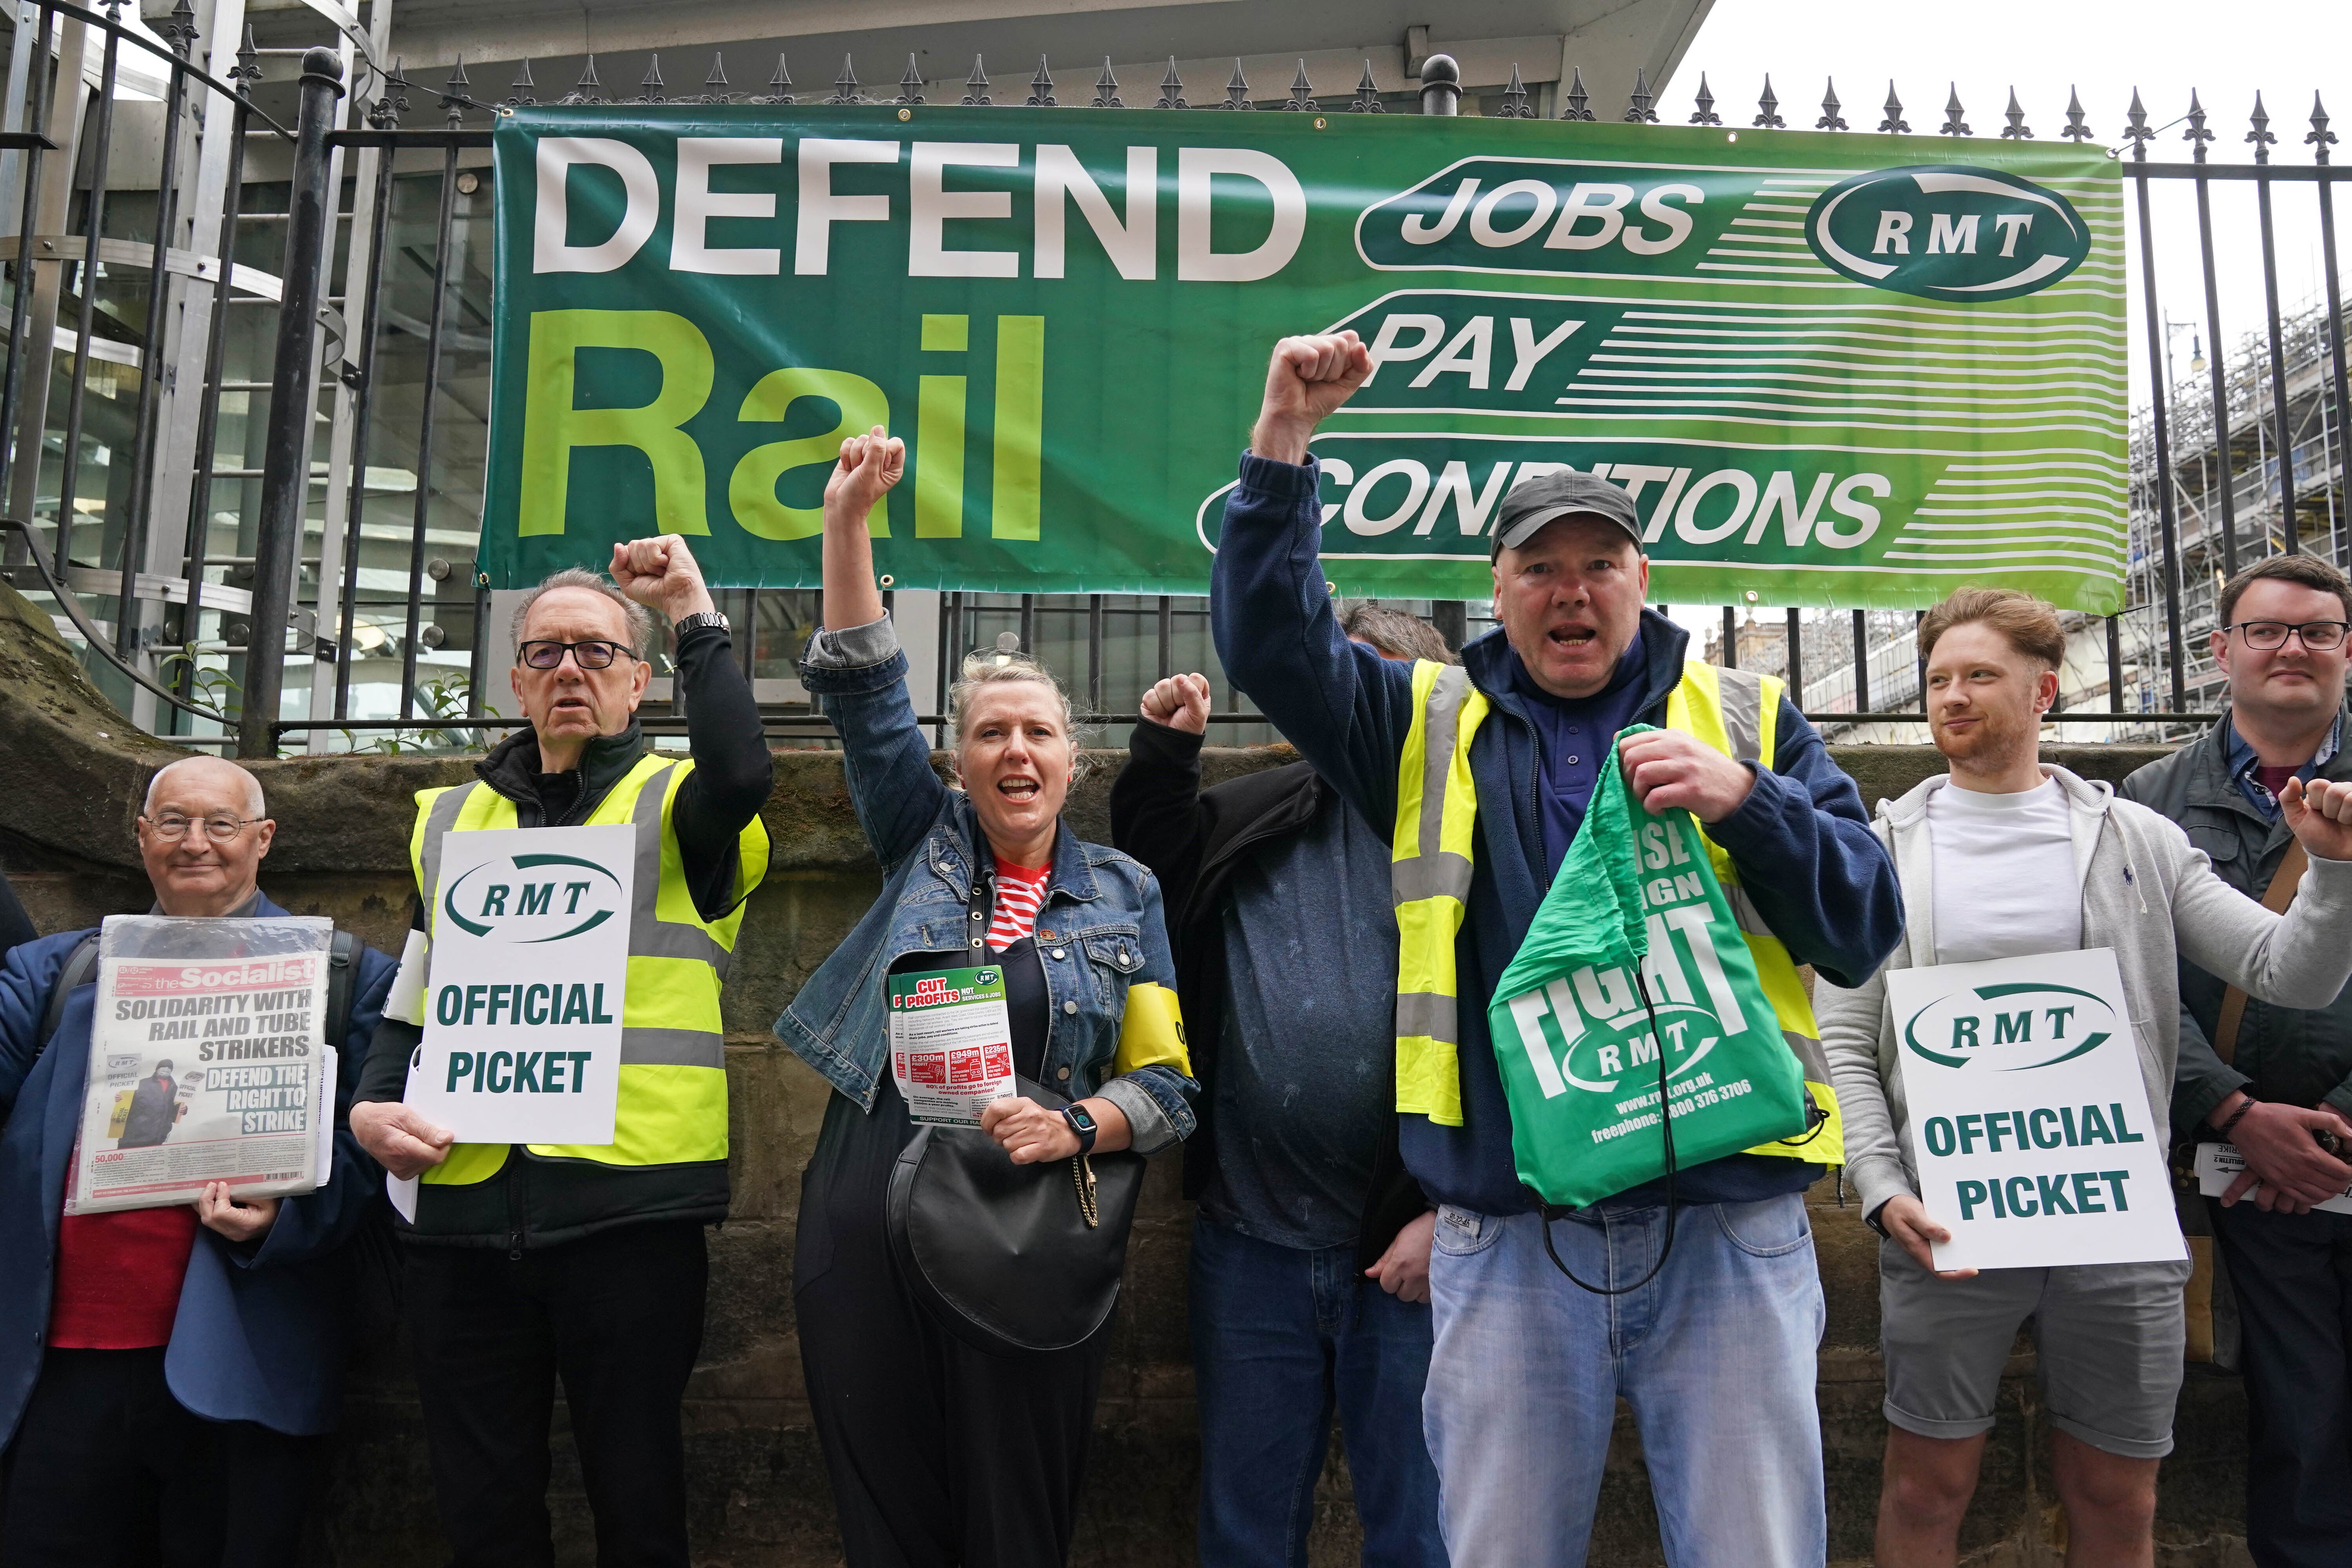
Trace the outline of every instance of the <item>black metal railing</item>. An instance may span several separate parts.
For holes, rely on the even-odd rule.
[[[477,100],[462,60],[438,90],[441,128],[406,131],[412,80],[356,29],[303,55],[289,127],[255,102],[266,74],[251,39],[219,76],[193,62],[197,37],[185,0],[157,37],[67,0],[30,0],[13,42],[11,121],[0,129],[0,190],[13,176],[20,205],[0,410],[0,563],[86,645],[88,663],[161,732],[266,756],[290,734],[322,744],[466,744],[496,729],[488,583],[475,564],[487,384],[488,124],[539,98],[529,60],[498,102]],[[2274,549],[2352,553],[2346,515],[2346,373],[2327,114],[2315,99],[2303,164],[2274,162],[2277,136],[2258,97],[2242,164],[2212,162],[2210,117],[2191,93],[2182,163],[2149,155],[2159,135],[2136,93],[2117,151],[2136,200],[2149,400],[2134,430],[2128,607],[2116,616],[2070,618],[2082,655],[2063,721],[2156,735],[2210,719],[2215,679],[2196,651],[2213,574]],[[939,594],[931,715],[937,723],[957,655],[996,639],[1034,651],[1044,637],[1093,712],[1129,713],[1142,687],[1181,666],[1209,668],[1223,697],[1211,721],[1237,739],[1271,735],[1215,670],[1198,598]],[[1811,717],[1837,728],[1922,722],[1910,612],[1769,610],[1752,595],[1723,615],[1709,657],[1781,674]],[[656,55],[632,97],[607,97],[593,55],[560,106],[918,102],[1128,108],[1108,61],[1087,92],[1060,90],[1044,62],[1024,89],[998,90],[979,59],[961,84],[927,83],[911,57],[895,94],[868,94],[846,58],[826,91],[802,92],[780,55],[762,91],[736,92],[720,49],[697,94],[668,94]],[[1263,103],[1241,70],[1196,105],[1173,65],[1138,110],[1457,113],[1465,89],[1452,59],[1433,56],[1414,95],[1381,92],[1369,64],[1353,89],[1318,91],[1305,69]],[[2170,369],[2171,342],[2157,285],[2155,193],[2169,182],[2195,191],[2209,395],[2194,407]],[[126,49],[168,74],[152,209],[95,182],[70,215],[75,146],[107,169],[118,61]],[[2212,181],[2253,184],[2265,302],[2263,329],[2234,359],[2223,349]],[[2303,317],[2283,314],[2273,208],[2290,199],[2317,203],[2326,297]],[[813,593],[733,590],[747,670],[791,668],[751,627],[797,628],[814,616]],[[1530,90],[1516,69],[1485,111],[1507,118],[1599,119],[1581,74]],[[175,571],[152,572],[155,507],[178,484],[184,461],[186,519]],[[149,290],[133,312],[100,299],[104,266],[142,247]],[[126,421],[93,374],[127,353],[140,363],[139,394]],[[804,703],[779,698],[762,707],[778,737],[826,732]],[[309,717],[286,714],[288,635],[310,668]],[[1483,624],[1477,606],[1441,601],[1423,612],[1456,642]],[[71,369],[54,387],[55,312],[72,279]],[[1639,73],[1620,120],[1660,123],[1655,94]],[[1831,84],[1812,129],[1854,133]],[[1749,126],[1788,126],[1768,77]],[[1703,75],[1688,123],[1727,123]],[[283,179],[255,180],[247,147],[267,144],[271,173],[291,151]],[[1876,134],[1913,134],[1892,88]],[[2058,136],[2098,140],[2077,100]],[[2034,136],[2011,92],[2001,138]],[[103,447],[108,489],[94,505],[82,492]],[[1969,133],[1956,91],[1936,133]],[[82,61],[102,49],[96,96],[84,101]],[[182,126],[200,110],[202,156],[191,159]],[[156,374],[172,342],[191,376]],[[310,458],[319,423],[331,431],[327,460]],[[656,702],[648,728],[683,727]]]

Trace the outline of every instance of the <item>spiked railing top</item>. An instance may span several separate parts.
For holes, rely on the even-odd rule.
[[[1580,67],[1573,67],[1570,89],[1566,96],[1565,106],[1559,118],[1564,121],[1591,122],[1596,120],[1594,112],[1588,108],[1590,95],[1581,78]]]
[[[2024,114],[2012,86],[2010,90],[2008,105],[2003,114],[2009,124],[2000,132],[2002,140],[2028,140],[2033,138],[2033,132],[2024,122]]]
[[[1026,107],[1057,107],[1046,57],[1041,54],[1036,73],[1031,82],[1031,92],[1024,101]]]
[[[462,123],[466,108],[472,101],[468,90],[470,84],[460,55],[457,58],[440,95],[440,100],[448,127],[455,130]]]
[[[704,102],[730,102],[733,97],[724,66],[723,51],[714,51],[713,60],[705,80]]]
[[[1636,82],[1629,99],[1628,108],[1621,119],[1627,123],[1657,123],[1658,117],[1651,106],[1654,96],[1648,89],[1644,69],[1637,66]]]
[[[965,82],[966,91],[960,102],[965,106],[990,106],[993,102],[990,93],[991,82],[985,72],[983,57],[976,54],[971,72]]]
[[[1785,120],[1778,112],[1780,101],[1773,90],[1768,72],[1758,103],[1759,111],[1750,123],[1757,128],[1785,128]]]
[[[1369,59],[1363,61],[1362,73],[1349,109],[1349,112],[1363,112],[1381,113],[1384,112]]]
[[[1888,97],[1884,107],[1884,117],[1877,127],[1878,132],[1884,133],[1909,133],[1912,128],[1903,115],[1903,108],[1896,92],[1895,84],[1890,79]]]
[[[2059,133],[2062,137],[2077,143],[2091,138],[2094,132],[2086,126],[2084,111],[2079,102],[2079,94],[2070,85],[2070,99],[2067,110],[2068,125]]]
[[[1316,111],[1319,107],[1311,95],[1311,85],[1302,58],[1297,63],[1296,74],[1288,90],[1288,99],[1282,107],[1286,111]]]
[[[793,84],[790,77],[785,55],[780,51],[775,70],[767,82],[767,93],[752,96],[748,101],[756,104],[777,105],[791,105],[796,101],[793,89]]]
[[[189,57],[194,44],[199,35],[194,24],[194,13],[189,0],[177,0],[171,14],[157,28],[158,34],[179,58],[184,59]]]
[[[529,58],[523,58],[519,64],[517,74],[509,85],[509,92],[503,102],[509,109],[537,105],[535,85]]]
[[[1945,123],[1938,128],[1938,133],[1954,136],[1969,136],[1974,133],[1964,119],[1964,110],[1957,94],[1957,86],[1955,81],[1951,86],[1945,111],[1946,117]]]
[[[597,72],[593,54],[586,56],[583,73],[574,87],[561,101],[565,105],[603,105],[608,102],[602,93],[600,79]]]
[[[658,103],[667,101],[665,90],[666,86],[658,67],[658,54],[650,55],[646,73],[641,83],[641,93],[636,101],[642,103]]]
[[[247,24],[245,28],[243,40],[236,53],[237,63],[225,74],[240,96],[261,80],[258,49],[251,25]],[[398,79],[399,66],[396,62],[392,78],[386,79],[386,90]],[[404,111],[407,106],[404,99],[399,108]]]
[[[1850,129],[1848,123],[1840,113],[1842,107],[1834,92],[1833,79],[1829,79],[1822,104],[1822,115],[1816,122],[1815,129],[1843,131]]]
[[[1696,111],[1690,117],[1689,123],[1696,125],[1719,125],[1723,123],[1721,117],[1714,111],[1715,98],[1709,88],[1706,74],[1703,70],[1701,83],[1695,98]]]
[[[2216,139],[2216,133],[2207,128],[2207,112],[2202,109],[2196,89],[2192,88],[2191,104],[2187,116],[2189,127],[2181,139],[2192,142],[2192,159],[2200,163],[2206,161],[2208,145]]]
[[[1240,58],[1235,58],[1234,75],[1226,87],[1226,101],[1217,107],[1223,110],[1248,110],[1255,109],[1248,95],[1248,89]]]
[[[840,74],[834,82],[835,92],[823,101],[827,104],[835,105],[863,104],[866,100],[855,74],[853,58],[845,53]]]
[[[1503,101],[1499,118],[1527,119],[1535,117],[1535,112],[1528,101],[1528,94],[1524,83],[1518,64],[1515,60],[1509,81],[1503,94]]]
[[[1102,71],[1096,85],[1096,92],[1088,106],[1098,109],[1122,109],[1126,107],[1118,93],[1118,86],[1109,57],[1105,56]]]
[[[1191,107],[1183,96],[1183,85],[1177,70],[1175,59],[1172,56],[1169,58],[1167,70],[1160,86],[1161,91],[1153,107],[1163,110],[1186,110]]]
[[[366,118],[371,128],[380,130],[397,129],[401,116],[409,110],[410,105],[407,94],[409,84],[404,76],[402,61],[396,58],[391,72],[382,79],[381,89]],[[251,68],[257,78],[258,65]],[[248,29],[248,48],[251,36]]]
[[[2261,94],[2258,89],[2255,106],[2250,117],[2252,128],[2243,140],[2253,145],[2255,163],[2265,165],[2269,161],[2269,147],[2277,142],[2277,136],[2268,129],[2270,121]]]
[[[2304,137],[2305,143],[2315,146],[2315,162],[2324,165],[2329,163],[2328,147],[2337,142],[2337,135],[2328,130],[2329,118],[2318,95],[2315,91],[2314,106],[2308,121],[2314,129]]]
[[[919,105],[926,101],[922,89],[925,84],[914,53],[909,51],[899,86],[899,95],[892,101],[900,105]]]

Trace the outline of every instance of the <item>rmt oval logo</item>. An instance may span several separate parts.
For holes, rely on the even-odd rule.
[[[1903,1026],[1904,1047],[1922,1060],[1958,1069],[1981,1063],[1981,1069],[2000,1072],[2031,1070],[2074,1058],[2096,1048],[2124,1026],[2109,1005],[2092,992],[2050,983],[2021,983],[1978,986],[1952,993],[1918,1010]]]
[[[505,942],[533,944],[559,942],[593,930],[623,914],[620,883],[613,873],[592,860],[561,854],[519,854],[485,862],[460,876],[443,894],[443,914],[470,934]]]
[[[2046,289],[2073,272],[2088,256],[2091,235],[2082,217],[2062,195],[2022,179],[1984,168],[1938,164],[1873,171],[1840,183],[1817,198],[1805,219],[1806,240],[1821,261],[1849,279],[1871,286],[1928,299],[1968,301],[2008,300]]]

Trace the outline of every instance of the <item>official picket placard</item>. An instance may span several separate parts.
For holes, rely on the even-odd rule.
[[[1933,1249],[1939,1270],[2178,1260],[2186,1258],[2114,951],[2102,949],[1887,972],[1885,978],[1909,1119],[1906,1135],[1923,1205],[1953,1238]]]
[[[193,1203],[212,1182],[226,1182],[235,1197],[266,1197],[312,1192],[331,1174],[338,1054],[323,1038],[331,921],[312,917],[234,919],[111,916],[102,924],[89,1054],[66,1213],[85,1214]]]
[[[520,587],[646,532],[685,532],[714,584],[805,588],[820,582],[821,489],[843,437],[880,424],[909,443],[909,476],[868,519],[878,565],[901,587],[1203,594],[1271,346],[1281,335],[1351,328],[1371,347],[1375,374],[1319,433],[1324,569],[1346,595],[1485,597],[1491,522],[1512,483],[1563,466],[1603,474],[1634,497],[1659,600],[1924,607],[1963,583],[2001,584],[2099,614],[2120,605],[2126,543],[2124,205],[2117,164],[2100,149],[2052,142],[1339,113],[1211,114],[1056,109],[740,104],[523,108],[498,122],[493,396],[481,564],[495,587]]]
[[[637,845],[635,826],[620,825],[450,833],[443,840],[440,877],[433,895],[431,944],[423,1037],[411,1064],[405,1101],[465,1142],[599,1145],[614,1141]]]

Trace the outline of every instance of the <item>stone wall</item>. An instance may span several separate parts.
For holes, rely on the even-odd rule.
[[[834,755],[786,752],[764,817],[775,849],[768,879],[751,901],[727,1001],[735,1200],[730,1220],[712,1236],[713,1305],[686,1411],[697,1562],[721,1568],[837,1563],[825,1487],[802,1386],[789,1285],[798,1173],[812,1149],[826,1090],[767,1033],[770,1021],[874,898],[880,879],[858,836]],[[145,778],[176,752],[131,730],[86,682],[37,612],[0,587],[0,858],[39,928],[55,931],[149,905],[131,833]],[[1183,1287],[1189,1221],[1171,1155],[1154,1161],[1134,1236],[1076,1556],[1085,1564],[1158,1568],[1191,1563],[1196,1458]],[[469,777],[466,759],[394,756],[289,761],[257,765],[280,830],[262,885],[289,910],[326,915],[395,952],[411,897],[404,857],[414,790]],[[441,1560],[405,1350],[388,1313],[383,1339],[362,1351],[312,1556],[352,1568],[410,1568]],[[1874,1238],[1827,1181],[1811,1195],[1830,1319],[1820,1363],[1833,1560],[1867,1561],[1883,1435]],[[2242,1563],[2242,1401],[2235,1378],[2192,1367],[2162,1491],[2159,1562],[2171,1568]],[[2047,1469],[2030,1343],[2021,1342],[2003,1387],[2000,1415],[1964,1542],[1979,1563],[2054,1564],[2063,1543]],[[1627,1568],[1661,1561],[1637,1440],[1621,1406],[1591,1558]],[[593,1534],[558,1401],[553,1502],[561,1562],[593,1562]],[[1873,803],[1939,768],[1926,747],[1854,747],[1836,752]],[[1353,1563],[1359,1544],[1337,1444],[1318,1499],[1315,1563]],[[2124,748],[2071,748],[2050,753],[2086,775],[2117,780],[2152,753]],[[1072,821],[1082,837],[1106,839],[1110,755],[1072,800]],[[1278,749],[1210,753],[1212,780],[1287,759]]]

